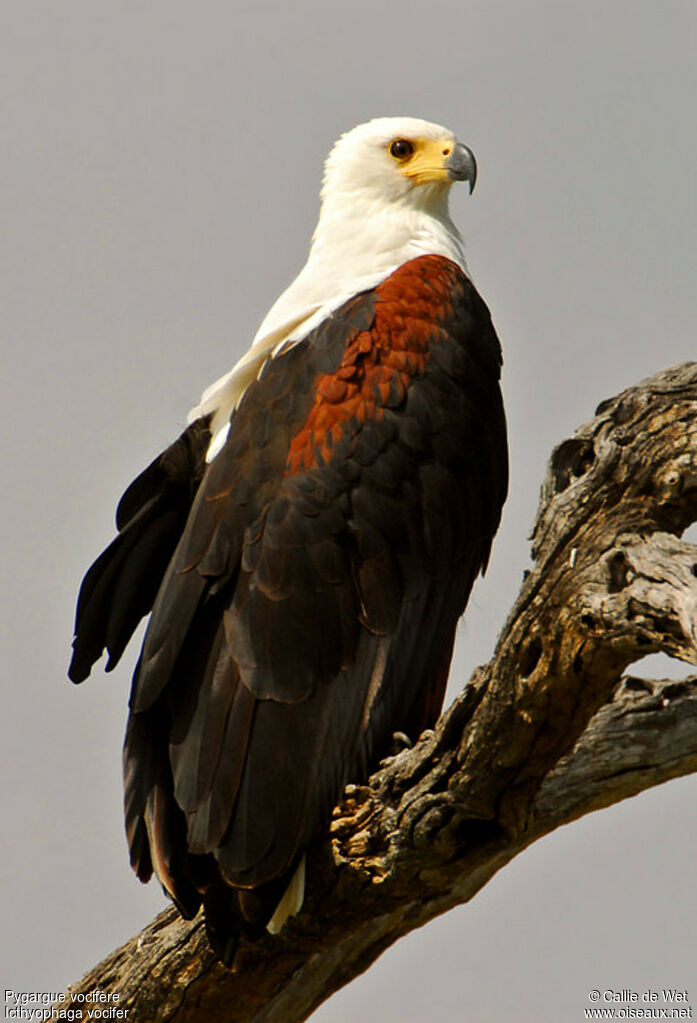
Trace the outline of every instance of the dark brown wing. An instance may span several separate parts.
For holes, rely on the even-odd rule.
[[[144,880],[153,868],[185,913],[195,911],[202,890],[218,953],[229,960],[238,921],[225,922],[226,913],[264,922],[302,852],[326,820],[346,781],[360,779],[397,729],[415,735],[440,712],[456,626],[476,575],[485,566],[507,488],[505,425],[499,388],[500,350],[486,307],[459,269],[443,257],[425,256],[404,265],[381,285],[349,302],[300,344],[269,362],[234,414],[226,445],[207,470],[158,593],[133,686],[125,752],[127,826],[133,866]],[[225,884],[271,893],[250,911],[250,895],[230,895]]]
[[[93,665],[107,648],[109,655],[106,671],[115,667],[140,620],[149,613],[168,564],[181,535],[195,494],[202,478],[210,435],[207,418],[201,418],[188,427],[176,441],[150,464],[127,489],[118,505],[116,517],[118,535],[92,566],[84,578],[78,598],[72,660],[67,674],[76,684],[87,678]]]

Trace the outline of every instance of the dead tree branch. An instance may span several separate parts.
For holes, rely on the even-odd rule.
[[[200,919],[186,924],[170,909],[76,984],[72,994],[98,988],[119,993],[119,1005],[135,1023],[209,1021],[301,1021],[334,991],[364,970],[398,937],[474,895],[506,863],[529,844],[566,822],[697,768],[697,679],[657,682],[622,676],[629,664],[657,651],[697,664],[697,548],[679,538],[697,516],[697,363],[671,368],[601,404],[594,419],[553,450],[532,538],[534,560],[490,662],[476,671],[462,695],[416,747],[385,764],[365,786],[350,786],[334,815],[330,841],[319,842],[309,853],[309,890],[302,913],[280,935],[246,947],[242,971],[232,974],[221,967],[209,951]]]

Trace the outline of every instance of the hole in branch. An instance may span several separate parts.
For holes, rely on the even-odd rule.
[[[542,653],[542,645],[539,638],[535,636],[529,644],[527,648],[522,655],[521,660],[521,674],[526,679],[535,669]]]
[[[616,397],[604,400],[597,407],[595,411],[596,416],[604,414],[612,409],[611,417],[613,422],[618,425],[622,425],[630,420],[633,416],[636,410],[636,403],[634,398],[630,396],[618,401]]]
[[[647,681],[641,678],[631,676],[624,679],[624,687],[629,691],[652,693],[652,688]]]
[[[579,438],[571,438],[559,445],[552,453],[551,464],[554,481],[555,492],[559,493],[566,489],[574,479],[581,477],[588,471],[595,458],[595,453],[592,441]]]
[[[610,593],[617,593],[626,587],[628,580],[628,564],[626,556],[622,550],[615,550],[607,559],[607,566],[609,574],[609,580],[608,589]]]
[[[684,682],[675,682],[664,687],[662,693],[663,696],[668,699],[672,699],[686,694],[690,691],[690,687]]]

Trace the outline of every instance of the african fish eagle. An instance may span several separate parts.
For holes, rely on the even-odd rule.
[[[475,157],[449,130],[421,119],[379,118],[343,134],[326,160],[319,217],[306,265],[266,315],[246,356],[204,393],[183,434],[130,484],[116,509],[117,536],[85,575],[78,600],[70,679],[81,683],[106,647],[113,670],[140,619],[152,612],[133,680],[124,749],[125,817],[132,867],[144,883],[155,872],[165,891],[187,919],[204,907],[209,940],[221,961],[232,965],[240,936],[276,930],[302,905],[306,849],[324,829],[346,782],[363,780],[399,730],[414,738],[436,721],[443,700],[456,628],[477,574],[485,568],[507,490],[506,428],[500,389],[501,349],[487,308],[468,277],[461,238],[448,213],[448,195],[454,181],[475,182]]]

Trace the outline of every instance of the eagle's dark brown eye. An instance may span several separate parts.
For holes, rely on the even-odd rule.
[[[390,153],[396,160],[405,160],[413,154],[414,150],[413,144],[409,141],[405,139],[396,139],[391,144],[389,148]]]

